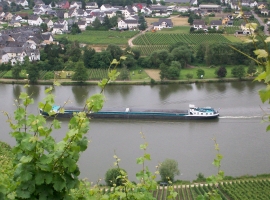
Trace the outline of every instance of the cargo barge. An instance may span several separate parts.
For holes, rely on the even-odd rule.
[[[96,112],[87,113],[87,116],[94,118],[108,118],[131,119],[164,119],[187,120],[192,120],[213,119],[218,118],[219,112],[213,108],[209,107],[197,107],[190,104],[188,110],[178,110],[156,109],[138,109],[126,108],[122,110],[103,110]],[[71,118],[73,115],[73,113],[77,113],[83,111],[83,109],[74,108],[70,108],[66,107],[64,112],[62,113],[59,112],[60,106],[53,106],[53,110],[55,114],[58,117]],[[40,114],[47,116],[50,116],[45,112],[40,109]]]

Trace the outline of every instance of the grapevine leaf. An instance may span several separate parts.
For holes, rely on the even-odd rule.
[[[20,160],[20,162],[24,163],[28,163],[32,161],[33,157],[29,155],[27,156],[23,156]]]
[[[259,92],[260,97],[262,102],[264,103],[268,100],[270,99],[270,90],[265,89],[261,89]]]
[[[119,75],[120,73],[115,69],[112,70],[108,73],[108,77],[111,78],[109,79],[113,81],[116,80],[116,79]]]
[[[136,163],[139,164],[143,164],[144,160],[144,158],[142,157],[140,157],[136,159]]]
[[[38,185],[40,185],[44,183],[44,178],[45,180],[44,174],[41,172],[40,172],[36,174],[35,179],[35,183]]]
[[[77,167],[76,161],[73,159],[69,157],[65,157],[67,158],[64,158],[63,162],[63,166],[69,169],[69,172],[73,172]]]
[[[45,90],[45,94],[47,94],[51,92],[52,92],[53,88],[54,87],[50,87],[46,89]]]
[[[55,177],[53,179],[53,186],[55,190],[59,192],[66,186],[66,182],[62,179],[60,175],[55,175]]]
[[[151,158],[150,154],[145,154],[144,157],[146,160],[151,160]]]
[[[266,58],[268,55],[267,51],[263,49],[256,49],[258,50],[254,50],[255,55],[257,55],[257,58]]]
[[[31,179],[32,177],[32,173],[28,171],[23,171],[20,176],[20,180],[23,181],[27,181]]]
[[[264,40],[266,43],[270,42],[270,37],[268,37]]]
[[[266,77],[267,73],[265,71],[261,73],[254,79],[260,82],[261,81],[266,79]]]
[[[88,97],[86,104],[89,111],[97,112],[102,109],[104,102],[104,96],[101,94],[94,94],[96,95],[92,95],[89,99]]]
[[[105,88],[106,84],[107,86],[108,81],[109,80],[105,78],[101,80],[98,84],[98,86],[102,88],[102,89]]]
[[[111,65],[115,64],[118,65],[119,63],[116,59],[112,59],[114,60],[111,62]]]
[[[269,131],[270,129],[270,125],[268,125],[266,129],[266,131]]]
[[[61,127],[61,122],[57,121],[59,120],[54,119],[53,121],[53,125],[55,129],[60,129]]]

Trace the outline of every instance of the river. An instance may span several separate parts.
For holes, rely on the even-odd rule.
[[[120,159],[120,166],[127,171],[131,180],[136,180],[135,175],[143,166],[136,164],[136,158],[142,156],[144,152],[139,147],[144,141],[149,144],[147,151],[151,156],[152,160],[146,164],[153,173],[156,166],[167,158],[177,160],[181,174],[175,179],[188,180],[194,180],[199,172],[207,176],[217,173],[217,169],[212,164],[215,155],[214,142],[210,139],[215,137],[220,147],[220,152],[224,157],[221,164],[221,169],[225,171],[225,175],[236,176],[270,173],[269,167],[270,161],[269,155],[270,149],[270,133],[265,132],[268,123],[262,123],[262,116],[267,110],[267,105],[261,103],[258,92],[264,85],[251,82],[234,82],[230,83],[213,83],[181,84],[145,86],[141,85],[111,85],[105,89],[106,102],[104,107],[111,108],[140,108],[187,109],[190,103],[200,106],[209,106],[219,109],[220,116],[218,120],[203,121],[123,120],[92,120],[88,136],[91,141],[88,148],[82,155],[79,163],[81,170],[81,177],[96,182],[99,178],[103,179],[106,171],[114,165],[114,151]],[[0,84],[0,95],[1,101],[0,110],[12,113],[15,108],[13,101],[18,98],[20,91],[27,91],[35,100],[35,104],[29,108],[29,112],[38,113],[36,103],[44,98],[44,90],[49,86],[33,86],[26,88],[20,85],[10,85]],[[100,91],[97,86],[60,86],[55,89],[56,102],[61,105],[65,101],[70,101],[72,106],[82,106],[87,97]],[[14,146],[15,142],[8,134],[10,130],[4,116],[0,114],[1,126],[1,132],[0,139]],[[52,133],[58,141],[64,136],[68,121],[62,119],[63,130]],[[145,141],[140,137],[140,131],[145,134]]]

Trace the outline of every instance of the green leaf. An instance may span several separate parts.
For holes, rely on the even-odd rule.
[[[28,94],[24,92],[21,92],[19,98],[19,99],[26,100],[24,99],[28,98]]]
[[[112,59],[114,60],[111,62],[111,65],[115,64],[118,65],[119,63],[116,59]]]
[[[262,102],[264,103],[268,100],[270,99],[270,90],[266,89],[261,89],[259,92],[260,97]]]
[[[144,157],[146,160],[151,160],[151,158],[150,154],[145,154]]]
[[[65,188],[66,184],[65,180],[59,175],[55,175],[53,179],[53,186],[55,190],[59,192]]]
[[[21,175],[20,176],[20,180],[23,181],[27,181],[31,179],[32,179],[32,173],[28,171],[22,171]]]
[[[53,87],[48,87],[50,88],[45,89],[45,94],[51,93],[53,89]]]
[[[28,163],[32,161],[33,157],[29,155],[27,156],[23,156],[20,160],[20,162],[24,163]]]
[[[67,168],[68,168],[69,172],[72,172],[76,170],[77,166],[76,161],[73,159],[69,157],[67,157],[63,159],[63,166]]]
[[[105,78],[101,80],[98,84],[98,86],[102,88],[102,89],[105,88],[106,84],[107,86],[108,81],[109,80]]]
[[[270,42],[270,37],[268,37],[264,40],[266,43]]]
[[[104,102],[104,95],[100,94],[96,94],[94,95],[93,95],[89,98],[87,99],[86,104],[89,111],[97,112],[102,109]]]
[[[257,58],[266,58],[268,55],[267,51],[263,49],[256,49],[258,50],[254,50],[255,55],[257,55]]]
[[[140,157],[136,159],[136,163],[139,164],[143,164],[144,160],[144,158],[142,157]]]
[[[44,173],[40,172],[36,173],[35,179],[35,183],[38,185],[40,185],[44,183],[45,178]]]
[[[114,69],[110,71],[109,70],[108,77],[111,79],[109,80],[115,81],[119,75],[121,73],[119,72],[115,69]]]
[[[55,129],[60,129],[61,127],[61,122],[57,121],[59,120],[54,119],[53,121],[53,125]]]
[[[268,125],[266,129],[266,131],[269,131],[270,129],[270,125]]]

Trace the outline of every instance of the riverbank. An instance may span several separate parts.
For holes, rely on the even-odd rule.
[[[128,81],[130,80],[122,81],[113,81],[108,84],[113,85],[153,85],[174,84],[183,84],[202,83],[206,83],[223,82],[227,82],[248,81],[253,81],[255,77],[246,77],[241,79],[237,78],[226,78],[200,79],[180,80],[165,80],[161,81],[149,80]],[[29,80],[23,79],[17,79],[19,80],[13,79],[0,79],[0,83],[5,84],[22,84],[43,85],[53,85],[54,81],[52,80],[38,80],[37,82],[33,83],[29,83]],[[62,85],[94,85],[98,84],[99,81],[91,81],[79,82],[73,81],[69,79],[63,79],[65,80],[59,79],[61,80],[56,80]]]

